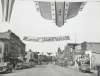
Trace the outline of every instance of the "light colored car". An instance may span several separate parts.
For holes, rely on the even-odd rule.
[[[12,72],[13,68],[12,70],[12,65],[8,62],[3,62],[5,63],[0,63],[0,73]]]
[[[87,64],[81,64],[80,68],[79,66],[79,71],[84,72],[90,72],[91,70],[89,65]]]

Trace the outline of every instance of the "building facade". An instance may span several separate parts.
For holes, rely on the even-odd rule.
[[[65,48],[63,52],[64,56],[65,59],[66,57],[69,61],[73,61],[74,59],[75,50],[75,46],[79,44],[73,43],[68,43],[65,47]]]
[[[60,50],[62,49],[58,48],[57,57],[59,59],[67,59],[69,61],[73,61],[75,57],[74,55],[75,51],[75,46],[79,44],[71,43],[67,43],[64,49],[65,50]]]
[[[100,53],[100,43],[94,42],[85,42],[81,43],[81,46],[82,50],[84,53],[85,55],[85,51],[91,50],[93,53]]]
[[[3,54],[4,50],[4,42],[1,42],[0,40],[0,62],[1,64],[4,60]]]
[[[19,58],[17,57],[23,56],[25,52],[25,48],[26,46],[20,39],[17,35],[10,30],[8,30],[8,31],[0,33],[0,41],[4,42],[4,50],[3,54],[4,58],[4,62],[9,62],[9,60],[12,64],[13,63]]]
[[[96,67],[99,63],[100,65],[100,58],[99,60],[100,54],[100,42],[84,42],[80,45],[82,45],[81,48],[82,46],[82,51],[86,54],[84,55],[89,55],[90,61],[90,68],[92,69],[96,69]]]
[[[34,60],[34,52],[30,51],[25,52],[28,54],[25,55],[26,61],[27,62],[35,61]]]

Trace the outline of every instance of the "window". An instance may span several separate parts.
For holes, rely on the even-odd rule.
[[[2,47],[0,47],[0,53],[2,53]]]
[[[6,43],[5,45],[5,52],[6,50]]]

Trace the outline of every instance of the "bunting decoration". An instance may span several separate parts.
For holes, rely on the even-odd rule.
[[[30,37],[24,36],[23,40],[27,41],[40,42],[48,42],[61,41],[70,40],[69,36],[65,36],[53,37]]]
[[[10,20],[12,12],[13,7],[15,0],[1,0],[2,5],[2,9],[3,17],[2,21],[10,22]]]

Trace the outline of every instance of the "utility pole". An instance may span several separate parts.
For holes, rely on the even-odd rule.
[[[76,33],[75,35],[75,45],[76,43]]]

